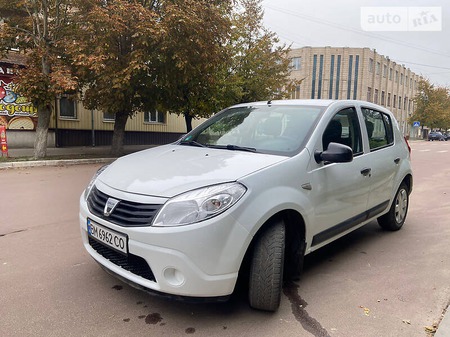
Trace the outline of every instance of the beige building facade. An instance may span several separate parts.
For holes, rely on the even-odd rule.
[[[386,56],[379,54],[374,49],[366,48],[332,47],[305,47],[291,50],[289,57],[291,61],[291,78],[303,81],[295,88],[290,97],[294,99],[353,99],[369,101],[383,106],[392,111],[396,117],[403,134],[409,135],[411,127],[409,119],[415,109],[413,99],[416,94],[421,77],[402,65],[391,60]]]

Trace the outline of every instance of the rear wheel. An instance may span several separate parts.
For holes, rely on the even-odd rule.
[[[283,280],[283,273],[285,246],[285,226],[283,221],[277,221],[265,230],[261,234],[256,240],[251,261],[249,283],[249,303],[252,308],[269,311],[276,311],[280,303]]]
[[[394,200],[388,213],[382,216],[377,219],[380,226],[384,229],[394,231],[399,230],[403,225],[405,221],[408,209],[409,203],[409,191],[407,185],[404,183],[402,183],[399,188],[395,196]]]

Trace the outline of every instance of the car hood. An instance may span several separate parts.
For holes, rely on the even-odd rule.
[[[98,178],[103,183],[115,189],[130,193],[169,198],[186,191],[210,185],[237,180],[242,177],[286,159],[287,157],[238,151],[206,148],[180,145],[166,145],[142,151],[120,158],[110,165]]]

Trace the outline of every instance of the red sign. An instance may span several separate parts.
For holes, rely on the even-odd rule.
[[[1,146],[2,158],[5,154],[6,157],[8,157],[8,149],[6,133],[6,127],[4,126],[0,126],[0,148]]]

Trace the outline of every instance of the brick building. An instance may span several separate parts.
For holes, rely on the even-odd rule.
[[[422,78],[403,65],[397,63],[369,48],[329,47],[304,47],[291,50],[289,56],[292,68],[291,77],[297,79],[303,79],[302,83],[292,92],[291,98],[308,99],[353,99],[369,101],[386,107],[392,111],[396,117],[402,131],[405,135],[410,133],[409,117],[413,112],[414,108],[413,99],[416,94],[419,80]]]

